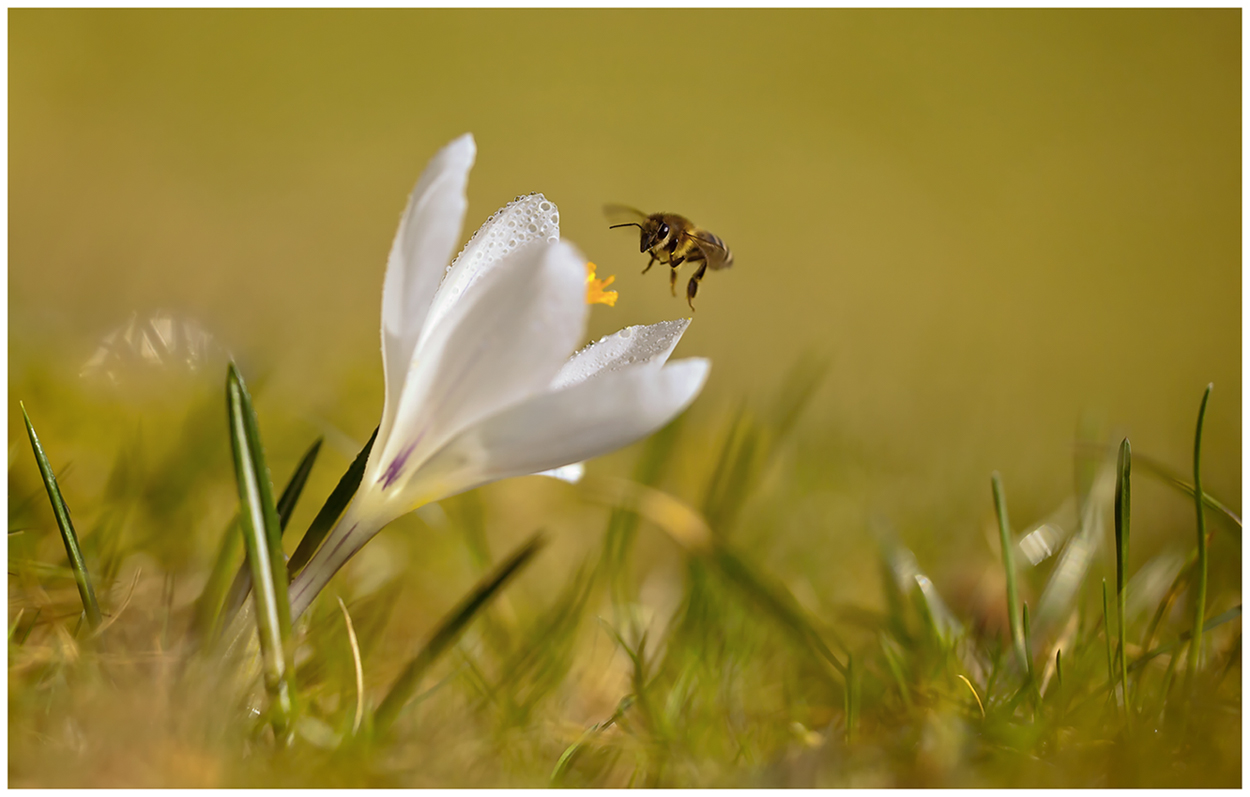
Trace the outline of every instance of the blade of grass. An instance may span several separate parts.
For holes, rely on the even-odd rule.
[[[896,642],[889,638],[885,632],[881,632],[878,637],[887,666],[899,689],[905,707],[909,712],[914,705],[906,681],[901,664],[898,659],[901,654]]]
[[[222,628],[222,610],[230,585],[230,574],[235,568],[243,549],[243,537],[238,528],[239,518],[237,513],[226,526],[209,577],[196,602],[191,634],[200,643],[217,638]]]
[[[1114,511],[1116,550],[1118,645],[1120,666],[1120,683],[1126,723],[1131,724],[1131,706],[1127,688],[1126,597],[1131,505],[1131,444],[1125,437],[1121,444],[1118,457],[1115,506]]]
[[[353,735],[358,733],[363,718],[364,702],[363,671],[360,650],[355,631],[350,615],[343,600],[339,596],[338,603],[343,616],[352,654],[355,675],[356,697],[356,706],[352,730]]]
[[[1029,668],[1025,652],[1025,643],[1020,625],[1020,608],[1014,561],[1013,544],[1000,474],[996,470],[991,477],[991,483],[1000,537],[1000,542],[1007,586],[1007,596],[1009,625],[1012,642],[1018,660],[1023,667]]]
[[[1157,657],[1182,649],[1192,641],[1192,631],[1185,631],[1174,641],[1160,646],[1138,657],[1127,667],[1130,673],[1136,672]],[[1241,616],[1243,607],[1240,604],[1204,623],[1204,631],[1209,631]],[[1114,694],[1118,685],[1114,672],[1110,672],[1106,683],[1086,695],[1085,702]],[[1170,680],[1172,672],[1181,656],[1173,655],[1170,661],[1166,678]],[[1164,689],[1161,693],[1159,699],[1166,702],[1168,690]],[[1082,702],[1071,714],[1078,714],[1085,707]],[[1110,647],[1108,644],[1108,655],[1109,671],[1111,659]],[[1161,702],[1155,713],[1162,710],[1163,706]]]
[[[840,673],[844,679],[849,678],[849,670],[832,652],[788,591],[782,586],[769,584],[739,557],[722,544],[708,558],[730,582],[737,586],[770,615],[781,623],[782,627],[805,646]]]
[[[276,737],[285,742],[293,725],[294,696],[290,609],[287,588],[287,578],[281,546],[281,534],[256,416],[246,386],[232,362],[228,368],[227,393],[229,429],[241,507],[240,520],[252,578],[265,684],[271,700],[271,717]]]
[[[1151,660],[1157,657],[1171,652],[1192,639],[1193,633],[1187,630],[1179,635],[1176,641],[1162,645],[1138,657],[1129,667],[1130,672],[1139,669]],[[1241,616],[1243,606],[1238,605],[1207,621],[1203,627],[1204,633]]]
[[[369,440],[358,454],[340,480],[310,525],[287,564],[288,574],[293,577],[311,558],[345,509],[359,486],[373,445],[379,429],[375,428]]]
[[[986,719],[986,713],[984,705],[976,689],[968,678],[961,674],[956,674],[956,677],[962,681],[973,695],[977,703],[982,720]]]
[[[1192,499],[1197,495],[1193,485],[1187,482],[1166,465],[1153,458],[1138,452],[1135,456],[1135,462],[1140,469],[1172,486]],[[1209,493],[1202,494],[1202,500],[1206,507],[1217,512],[1240,531],[1243,525],[1241,517]],[[1078,444],[1078,455],[1103,455],[1107,450],[1102,444]],[[1234,537],[1240,540],[1239,534]]]
[[[11,624],[8,633],[8,641],[11,645],[12,643],[14,635],[25,613],[25,608],[19,610]]]
[[[846,699],[846,732],[845,739],[847,744],[853,743],[857,726],[860,707],[859,687],[862,675],[857,664],[854,656],[848,653],[847,658]]]
[[[102,616],[71,519],[55,476],[24,405],[19,402],[30,441],[62,538],[86,616],[87,622],[91,629],[98,628],[102,621]]]
[[[1198,554],[1196,595],[1194,603],[1194,621],[1191,645],[1189,651],[1184,694],[1190,695],[1197,669],[1200,665],[1207,588],[1208,560],[1204,507],[1201,497],[1204,493],[1202,488],[1200,464],[1202,434],[1206,411],[1213,384],[1208,384],[1204,392],[1199,411],[1195,434],[1193,463],[1195,502],[1197,517],[1197,536]]]
[[[643,632],[635,649],[630,646],[617,630],[601,620],[601,624],[621,649],[625,651],[631,662],[632,667],[631,674],[632,696],[646,725],[657,740],[663,743],[665,736],[664,728],[652,707],[648,694],[648,673],[646,657],[646,649],[647,633]]]
[[[1024,603],[1022,606],[1022,623],[1021,628],[1024,650],[1024,655],[1026,667],[1026,675],[1030,682],[1034,682],[1034,670],[1030,636],[1030,620],[1028,604]]]
[[[317,458],[323,439],[317,438],[301,459],[279,498],[276,505],[280,534],[284,534],[292,514]],[[251,580],[250,571],[245,561],[239,568],[231,585],[224,604],[226,617],[233,617],[245,600],[251,589]]]
[[[374,718],[374,728],[378,735],[384,735],[397,717],[399,712],[414,694],[426,672],[457,639],[480,610],[491,601],[510,579],[529,563],[545,544],[542,534],[537,534],[515,552],[482,580],[439,624],[430,638],[397,679],[379,706]]]
[[[1109,610],[1107,584],[1105,579],[1102,579],[1102,588],[1103,626],[1104,637],[1106,645],[1106,656],[1108,672],[1108,683],[1115,683],[1115,674],[1113,650],[1111,639],[1111,633],[1109,621]]]
[[[1205,492],[1199,493],[1192,485],[1175,475],[1165,466],[1139,454],[1136,458],[1138,465],[1144,465],[1147,472],[1152,472],[1182,492],[1193,498],[1200,494],[1204,505],[1223,516],[1240,531],[1243,525],[1240,516],[1210,494]],[[1240,535],[1235,535],[1236,539],[1240,540]]]
[[[559,758],[549,778],[549,787],[554,788],[560,787],[566,774],[585,745],[596,736],[611,727],[619,721],[634,701],[632,695],[627,695],[618,705],[614,713],[608,720],[594,725],[584,731],[578,740],[568,747]]]

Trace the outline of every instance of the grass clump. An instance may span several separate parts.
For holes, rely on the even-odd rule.
[[[13,456],[10,468],[10,784],[28,786],[1195,786],[1240,784],[1240,583],[1211,563],[1208,546],[1240,546],[1240,519],[1201,487],[1199,419],[1192,488],[1148,456],[1086,445],[1070,520],[1012,529],[1001,477],[991,475],[992,501],[982,499],[987,542],[963,541],[957,569],[929,555],[908,520],[879,507],[861,523],[828,521],[803,508],[855,470],[822,442],[795,434],[819,387],[823,365],[804,360],[775,395],[720,416],[707,411],[678,420],[627,454],[595,463],[579,486],[532,478],[473,491],[406,517],[369,545],[297,623],[283,622],[286,577],[305,562],[357,487],[369,447],[322,449],[276,411],[258,410],[232,367],[229,430],[173,439],[170,450],[153,459],[143,443],[122,447],[92,506],[58,444],[40,447],[27,418],[37,466]],[[1139,505],[1128,559],[1133,478],[1150,480],[1196,502],[1200,525],[1143,542]],[[953,571],[1002,588],[984,605],[961,596]],[[267,460],[292,477],[275,502]],[[269,611],[239,599],[260,583]],[[68,521],[70,505],[87,521],[81,541]],[[183,489],[185,514],[168,491]]]

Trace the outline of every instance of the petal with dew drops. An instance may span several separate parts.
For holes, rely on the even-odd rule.
[[[525,246],[535,243],[553,243],[559,240],[559,214],[557,206],[539,192],[518,198],[498,211],[481,226],[454,261],[434,298],[421,335],[421,340],[425,340],[433,329],[440,323],[452,306],[469,292],[474,284],[500,264],[507,256]]]
[[[558,243],[528,246],[509,257],[479,290],[454,306],[420,349],[396,413],[396,423],[376,465],[370,462],[370,476],[385,488],[395,483],[454,434],[497,411],[545,390],[583,333],[588,309],[582,300],[584,288],[584,258],[570,245]]]
[[[467,204],[465,189],[476,151],[472,134],[465,134],[450,143],[436,154],[425,169],[411,195],[389,254],[383,289],[382,318],[382,345],[384,365],[385,399],[378,440],[385,441],[389,434],[419,336],[438,285],[460,235]]]
[[[599,374],[611,372],[641,364],[648,364],[658,367],[665,363],[690,323],[690,319],[676,319],[653,324],[627,327],[612,335],[606,336],[576,353],[562,368],[553,381],[551,388],[557,390],[575,385]]]
[[[710,369],[709,360],[691,357],[661,368],[635,367],[605,374],[562,390],[545,393],[506,409],[461,433],[433,455],[414,477],[414,487],[436,500],[495,480],[549,470],[616,450],[653,432],[689,406],[701,390]]]

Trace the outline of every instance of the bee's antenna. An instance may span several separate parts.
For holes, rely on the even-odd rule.
[[[622,227],[631,226],[639,227],[639,229],[642,229],[640,224],[635,223],[622,223],[624,224],[611,225],[608,229],[614,229]]]

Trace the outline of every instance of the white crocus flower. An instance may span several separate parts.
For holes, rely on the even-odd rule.
[[[539,193],[519,198],[489,218],[448,269],[446,265],[462,230],[467,177],[475,156],[474,138],[466,133],[434,156],[411,196],[389,256],[383,291],[382,325],[385,401],[381,422],[359,490],[342,517],[291,586],[292,616],[300,615],[339,568],[387,523],[418,507],[498,479],[559,469],[620,448],[658,429],[687,407],[702,389],[710,366],[706,359],[690,359],[664,364],[689,322],[685,319],[625,329],[569,356],[583,338],[587,316],[587,261],[571,246],[559,241],[557,207]]]

